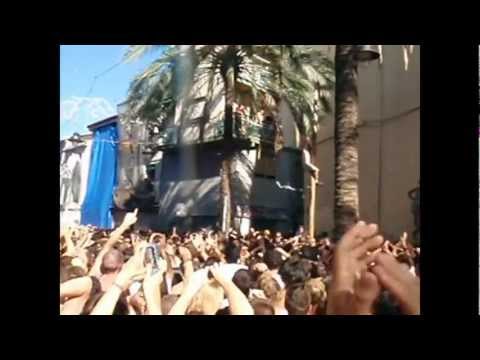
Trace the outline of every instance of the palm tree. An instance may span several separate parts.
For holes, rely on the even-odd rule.
[[[309,48],[297,46],[259,45],[198,45],[196,46],[169,46],[160,58],[135,79],[130,89],[130,101],[132,112],[141,118],[155,122],[171,113],[180,99],[188,94],[189,88],[184,84],[175,90],[175,84],[179,84],[175,70],[178,66],[178,57],[187,53],[191,59],[190,84],[203,81],[207,81],[210,96],[216,76],[220,76],[223,84],[225,100],[224,133],[225,144],[221,170],[222,208],[222,227],[225,231],[230,228],[232,219],[232,203],[231,178],[233,149],[232,144],[234,121],[233,106],[236,96],[236,88],[241,83],[248,87],[253,100],[252,105],[254,111],[264,106],[265,97],[271,96],[277,103],[283,98],[289,103],[301,132],[307,136],[316,132],[318,119],[318,108],[323,104],[323,108],[328,110],[327,92],[332,86],[331,77],[324,75],[331,66],[322,54]],[[127,61],[137,58],[148,51],[155,50],[154,46],[131,46],[126,55]]]
[[[330,101],[332,91],[334,87],[333,63],[321,52],[311,47],[283,45],[280,48],[280,55],[275,57],[281,62],[276,64],[280,87],[280,97],[286,100],[293,114],[302,139],[301,144],[306,178],[304,189],[305,210],[304,215],[304,224],[310,236],[314,237],[315,204],[318,169],[314,166],[315,144],[320,122],[324,119],[325,115],[331,112]]]
[[[357,65],[354,56],[354,45],[337,45],[335,52],[335,72],[336,80],[335,103],[335,179],[334,232],[333,237],[336,241],[359,219],[359,205],[358,186],[359,174],[358,151],[359,140],[358,125],[358,100],[357,77]]]
[[[335,195],[334,218],[335,224],[333,237],[337,241],[346,231],[359,220],[359,158],[358,154],[359,138],[358,126],[359,122],[358,90],[357,83],[357,65],[359,61],[370,61],[381,57],[381,45],[377,47],[370,45],[337,45],[335,55],[335,75],[336,79],[335,100]],[[403,45],[404,52],[405,70],[408,70],[408,54],[413,52],[413,46]]]

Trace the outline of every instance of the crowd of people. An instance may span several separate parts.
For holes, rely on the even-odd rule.
[[[65,315],[312,315],[337,315],[420,314],[420,295],[419,248],[412,245],[405,234],[395,243],[382,238],[377,225],[359,221],[337,242],[333,243],[325,233],[315,239],[300,231],[294,236],[285,236],[278,232],[250,230],[245,236],[233,230],[226,234],[216,230],[206,229],[181,235],[174,229],[169,233],[156,233],[133,230],[137,219],[137,210],[126,214],[122,223],[112,231],[106,231],[87,226],[71,226],[60,230],[60,314]]]

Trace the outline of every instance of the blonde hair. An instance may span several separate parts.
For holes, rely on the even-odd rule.
[[[324,305],[325,302],[327,298],[327,294],[326,287],[323,281],[319,278],[314,278],[316,279],[311,279],[307,281],[305,285],[306,285],[307,290],[311,293],[312,300],[312,304],[319,305]]]
[[[187,314],[191,312],[200,312],[206,315],[214,315],[220,308],[224,297],[224,293],[223,288],[218,285],[213,281],[204,285],[196,294],[192,300],[188,308]]]
[[[283,297],[283,293],[281,288],[276,279],[270,274],[267,272],[261,275],[258,280],[259,287],[262,289],[265,295],[269,300],[274,301],[279,301]]]

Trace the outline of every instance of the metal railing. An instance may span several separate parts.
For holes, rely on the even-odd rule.
[[[248,139],[254,143],[258,144],[261,142],[273,143],[275,139],[275,133],[274,126],[269,124],[255,122],[247,118],[236,115],[233,128],[233,137],[240,139]],[[176,146],[179,141],[179,135],[180,127],[173,126],[165,129],[157,142],[158,146],[163,147]],[[210,142],[222,139],[224,135],[224,123],[220,120],[212,125],[213,129],[212,134],[205,138],[205,142]]]
[[[260,123],[253,121],[245,116],[236,115],[234,130],[234,136],[241,138],[250,139],[252,142],[257,143],[264,142],[273,143],[275,138],[275,130],[273,124]]]
[[[178,134],[179,128],[175,126],[176,127],[169,127],[164,130],[161,135],[158,141],[157,140],[157,145],[163,147],[169,146],[173,146],[177,145],[178,141]]]

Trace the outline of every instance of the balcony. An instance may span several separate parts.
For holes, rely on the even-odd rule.
[[[273,144],[275,137],[275,131],[273,125],[255,122],[245,117],[237,116],[234,126],[234,130],[233,138],[240,140],[249,140],[252,144],[269,143]],[[156,142],[159,150],[177,146],[181,144],[199,144],[199,131],[196,126],[192,127],[191,125],[183,128],[175,127],[168,127],[163,131]],[[222,140],[224,136],[224,123],[220,120],[210,125],[210,130],[204,132],[204,142],[209,143]],[[182,131],[182,141],[180,141],[179,131]]]
[[[270,143],[274,143],[275,137],[275,130],[273,124],[255,122],[250,119],[246,117],[239,116],[235,122],[234,131],[234,137],[244,139],[248,139],[252,142],[256,144],[260,144],[261,142]]]
[[[177,127],[168,127],[162,132],[157,141],[157,144],[160,149],[176,146],[178,143],[178,134],[179,128]]]

